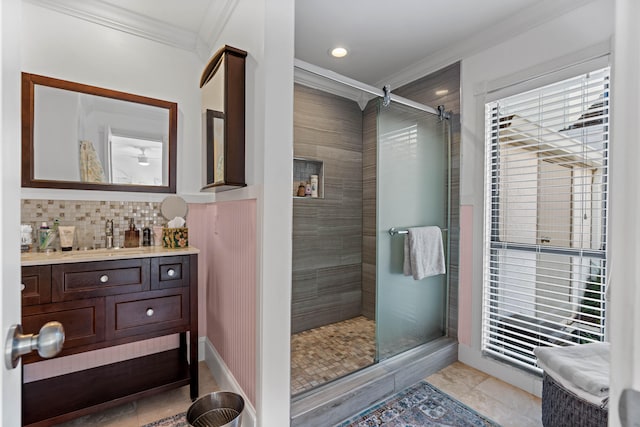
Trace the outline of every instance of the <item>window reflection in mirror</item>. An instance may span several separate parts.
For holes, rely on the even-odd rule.
[[[108,149],[109,171],[109,181],[118,184],[159,185],[163,185],[163,161],[166,143],[160,138],[149,139],[123,136],[110,132]]]
[[[171,102],[39,76],[23,73],[23,186],[32,187],[73,188],[130,191],[175,192],[175,166],[177,115],[177,104]]]

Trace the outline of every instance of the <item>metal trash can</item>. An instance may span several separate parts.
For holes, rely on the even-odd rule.
[[[244,400],[240,395],[230,392],[221,391],[219,392],[214,392],[199,398],[190,406],[187,412],[187,420],[190,425],[196,427],[240,427],[241,414],[244,408]]]

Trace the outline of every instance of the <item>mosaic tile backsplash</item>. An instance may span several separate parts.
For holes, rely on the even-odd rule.
[[[21,224],[32,224],[35,232],[42,222],[46,221],[50,227],[55,219],[59,219],[60,225],[72,225],[76,227],[76,235],[74,247],[105,248],[105,224],[107,219],[113,220],[114,228],[114,246],[124,246],[124,233],[129,227],[130,218],[133,218],[136,228],[141,230],[145,225],[166,225],[166,221],[162,216],[160,210],[161,202],[93,201],[53,200],[23,199],[21,203]]]

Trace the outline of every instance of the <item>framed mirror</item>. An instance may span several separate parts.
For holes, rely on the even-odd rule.
[[[215,54],[206,67],[201,77],[202,109],[204,128],[203,136],[206,149],[205,182],[204,191],[223,191],[246,186],[245,177],[245,60],[247,52],[228,46],[224,46]]]
[[[176,193],[177,126],[177,103],[22,72],[22,187],[28,187],[142,192]]]

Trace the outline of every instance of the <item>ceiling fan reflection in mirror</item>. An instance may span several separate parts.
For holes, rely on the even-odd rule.
[[[123,137],[112,135],[110,142],[110,152],[111,176],[113,180],[124,184],[143,183],[147,185],[154,185],[155,182],[162,182],[162,177],[167,171],[162,169],[162,161],[164,154],[164,146],[162,142],[137,138]]]

